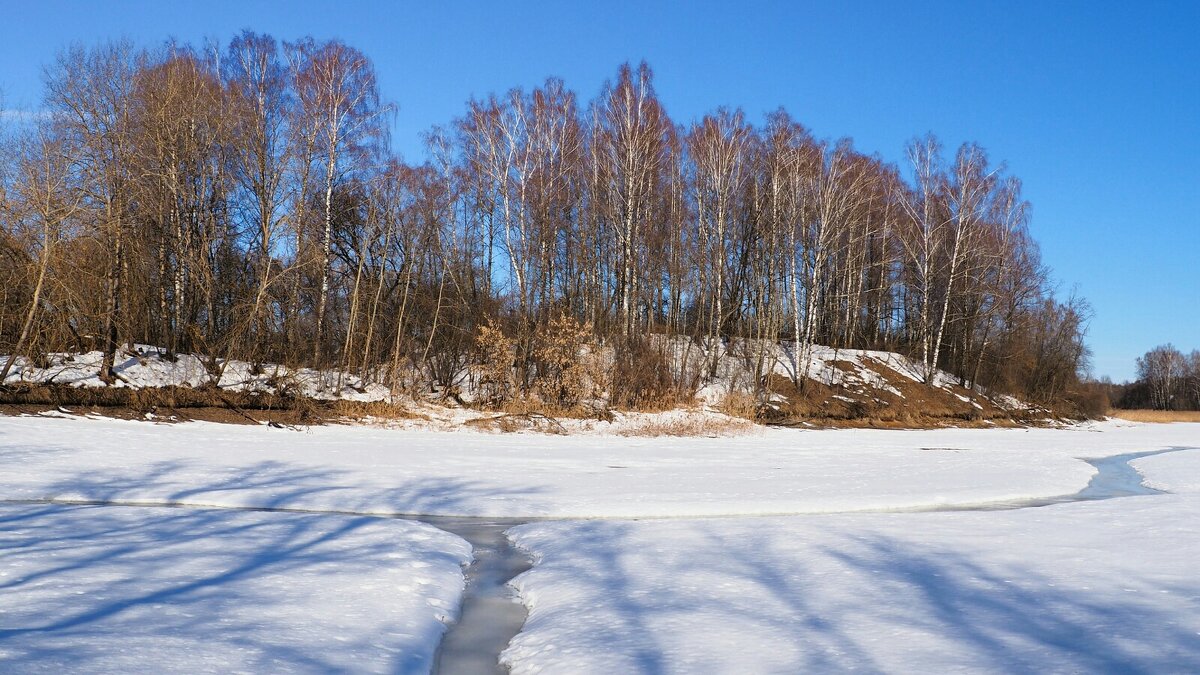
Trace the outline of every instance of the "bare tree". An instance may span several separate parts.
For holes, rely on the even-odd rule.
[[[275,279],[272,274],[273,264],[289,213],[285,209],[288,202],[288,171],[295,154],[296,135],[289,133],[288,123],[293,117],[294,98],[289,86],[287,72],[274,38],[246,31],[231,40],[224,66],[235,119],[234,172],[238,187],[245,201],[238,212],[255,235],[254,247],[256,286],[244,329],[259,339],[269,337],[267,305],[270,291]]]
[[[78,151],[77,164],[84,207],[91,211],[95,234],[106,253],[102,325],[103,355],[99,376],[105,383],[112,383],[115,377],[113,366],[119,344],[129,222],[133,141],[131,137],[132,100],[131,89],[135,80],[136,67],[133,48],[127,41],[107,44],[89,50],[76,46],[68,49],[46,73],[46,104],[67,143]]]
[[[662,185],[672,127],[655,93],[649,66],[642,62],[635,72],[627,63],[620,67],[616,81],[607,85],[595,107],[593,139],[599,180],[596,186],[600,193],[596,199],[600,220],[614,237],[616,250],[615,270],[617,304],[622,334],[627,337],[632,334],[635,322],[635,307],[639,293],[638,256],[644,249],[644,235],[654,217],[655,195]]]
[[[223,201],[230,186],[225,152],[230,145],[231,130],[224,106],[225,90],[214,68],[190,50],[172,46],[159,62],[140,67],[135,80],[133,126],[134,190],[138,200],[138,212],[149,227],[148,238],[158,242],[159,312],[162,344],[172,353],[182,346],[189,349],[194,338],[212,346],[223,309],[215,304],[218,269],[214,256],[231,234],[223,210],[212,208]]]
[[[43,299],[43,293],[56,248],[64,235],[63,231],[81,209],[81,192],[72,189],[71,154],[49,123],[40,123],[23,138],[19,152],[17,174],[13,184],[15,193],[4,200],[8,219],[30,235],[31,273],[35,278],[28,308],[14,347],[0,370],[0,383],[6,379],[17,357],[23,353]]]
[[[1139,379],[1148,383],[1150,387],[1152,404],[1156,409],[1171,410],[1177,405],[1187,373],[1188,358],[1170,343],[1156,347],[1137,359],[1137,371]]]
[[[732,268],[737,263],[730,259],[736,248],[734,221],[742,210],[738,200],[744,195],[751,168],[752,129],[746,123],[742,112],[723,109],[702,119],[691,131],[688,137],[690,156],[695,165],[694,180],[694,197],[696,201],[698,238],[702,256],[710,263],[702,268],[708,273],[702,275],[700,292],[707,300],[707,326],[706,333],[709,352],[709,377],[715,376],[720,352],[720,339],[729,314],[725,299],[729,277],[737,273]]]
[[[324,216],[320,244],[320,277],[313,344],[313,360],[320,363],[325,315],[330,290],[334,187],[352,167],[369,160],[374,150],[371,144],[383,136],[382,118],[389,108],[381,103],[375,73],[370,61],[359,51],[338,41],[317,44],[309,40],[295,46],[298,62],[295,75],[295,86],[302,110],[316,132],[324,168],[323,193]]]

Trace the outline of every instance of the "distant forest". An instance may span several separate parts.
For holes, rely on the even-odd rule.
[[[946,150],[932,134],[911,140],[898,167],[857,149],[849,139],[818,139],[781,108],[755,125],[741,111],[722,108],[684,125],[672,119],[656,94],[649,66],[625,64],[591,101],[582,100],[559,80],[466,102],[461,116],[426,133],[427,161],[405,164],[388,147],[394,108],[380,93],[370,59],[344,42],[304,39],[290,43],[246,31],[226,45],[199,48],[177,43],[146,51],[123,41],[67,49],[45,71],[44,107],[28,120],[8,122],[0,171],[0,352],[40,359],[50,352],[103,349],[102,379],[112,382],[114,359],[125,342],[148,343],[170,352],[341,369],[408,391],[452,391],[464,369],[499,354],[513,371],[511,396],[532,395],[538,378],[566,366],[554,345],[584,343],[609,349],[613,402],[629,405],[689,396],[715,372],[715,360],[698,368],[666,352],[679,341],[766,353],[753,345],[787,343],[801,353],[812,344],[902,351],[932,371],[942,367],[966,384],[1051,404],[1077,394],[1088,356],[1084,337],[1090,309],[1081,297],[1059,298],[1028,228],[1031,213],[1018,181],[974,142]]]
[[[1137,359],[1137,380],[1131,383],[1117,384],[1105,383],[1112,405],[1120,408],[1165,410],[1169,411],[1200,410],[1200,350],[1193,350],[1187,355],[1171,344],[1157,346]]]

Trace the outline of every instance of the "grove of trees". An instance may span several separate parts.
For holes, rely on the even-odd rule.
[[[1115,404],[1122,408],[1168,410],[1200,410],[1200,350],[1193,350],[1187,355],[1169,343],[1150,350],[1137,360],[1137,381],[1123,385],[1114,385],[1112,396]]]
[[[466,367],[481,360],[481,335],[512,363],[508,395],[536,394],[548,374],[569,368],[561,345],[602,344],[614,355],[607,367],[614,401],[634,405],[658,397],[687,396],[716,371],[716,359],[678,359],[679,344],[713,356],[721,344],[763,364],[769,344],[782,343],[800,357],[814,344],[899,351],[974,385],[1049,403],[1071,394],[1086,359],[1087,304],[1079,298],[1058,299],[1029,229],[1030,211],[1018,180],[973,142],[948,150],[931,134],[912,140],[899,167],[857,149],[849,139],[819,139],[781,109],[754,125],[742,111],[721,108],[685,124],[670,118],[647,65],[623,65],[593,100],[582,100],[560,80],[467,102],[462,116],[426,133],[427,160],[405,164],[388,147],[393,108],[380,93],[371,60],[348,44],[305,39],[291,43],[247,31],[222,46],[139,49],[126,42],[69,48],[45,71],[45,108],[32,123],[9,125],[0,168],[0,353],[38,358],[50,352],[103,350],[102,377],[111,382],[114,356],[127,341],[158,345],[166,352],[343,369],[400,390],[452,392]]]

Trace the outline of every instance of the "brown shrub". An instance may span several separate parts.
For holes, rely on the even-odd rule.
[[[670,410],[690,398],[672,378],[669,364],[663,352],[644,339],[633,338],[621,341],[615,348],[615,359],[610,392],[611,402],[620,408],[644,411]]]
[[[556,319],[552,320],[541,333],[541,340],[534,350],[534,356],[537,366],[534,388],[542,402],[557,410],[571,410],[578,407],[585,400],[594,398],[596,394],[596,385],[587,363],[586,343],[591,333],[591,326],[581,324],[572,317],[561,315]]]
[[[513,368],[515,357],[515,347],[513,341],[504,335],[500,328],[490,322],[479,327],[475,337],[475,346],[478,369],[478,389],[480,402],[486,406],[497,407],[515,398],[515,382]]]
[[[1108,415],[1110,408],[1110,403],[1107,391],[1102,386],[1098,385],[1085,385],[1079,390],[1068,394],[1067,399],[1079,417],[1087,419],[1102,419]]]

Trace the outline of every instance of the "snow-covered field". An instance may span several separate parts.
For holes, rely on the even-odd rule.
[[[61,673],[202,672],[427,672],[447,619],[454,619],[463,583],[462,564],[470,560],[470,546],[459,538],[421,523],[379,518],[189,509],[38,505],[0,506],[0,671]]]
[[[326,426],[300,431],[209,423],[155,425],[139,421],[0,417],[0,483],[7,498],[44,498],[391,513],[567,518],[743,515],[891,509],[957,504],[971,504],[1076,493],[1095,471],[1076,457],[1098,457],[1185,441],[1147,436],[1147,427],[1104,425],[1063,430],[1040,429],[903,431],[881,430],[827,431],[765,430],[755,435],[730,438],[641,438],[399,431],[366,427]]]
[[[836,515],[694,520],[554,522],[519,526],[510,536],[535,556],[536,566],[516,582],[521,595],[532,608],[529,619],[504,656],[516,673],[699,672],[744,673],[865,672],[910,673],[1200,673],[1200,494],[1191,492],[1006,511]],[[1200,450],[1170,458],[1195,486],[1200,472]],[[1152,472],[1166,457],[1142,462]]]
[[[510,534],[537,563],[515,582],[531,616],[504,656],[515,672],[800,672],[854,670],[897,672],[1197,672],[1200,660],[1200,425],[1096,424],[1060,430],[812,431],[774,430],[732,439],[679,439],[403,431],[331,425],[303,431],[196,423],[169,425],[114,420],[0,416],[0,500],[40,499],[332,511],[558,518],[519,526]],[[0,671],[378,670],[423,672],[441,634],[440,618],[455,615],[468,546],[459,538],[407,521],[346,515],[105,506],[9,505],[0,507]],[[1074,494],[1096,471],[1081,459],[1169,448],[1191,448],[1133,462],[1165,494],[1010,511],[891,512]]]

